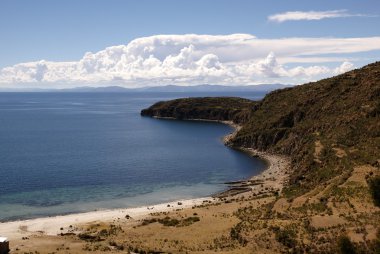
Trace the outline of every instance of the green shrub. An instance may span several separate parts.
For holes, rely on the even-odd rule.
[[[181,222],[177,219],[171,219],[170,217],[166,217],[163,219],[159,219],[158,222],[165,226],[176,226]]]
[[[341,237],[340,238],[338,244],[339,245],[339,249],[341,254],[355,254],[356,252],[355,247],[351,241],[347,236],[343,236]]]
[[[377,176],[370,179],[369,182],[370,191],[374,201],[374,204],[379,207],[380,207],[380,176]]]
[[[295,232],[289,229],[278,229],[276,230],[275,231],[275,236],[276,240],[285,246],[289,248],[293,248],[297,246],[297,240],[295,239],[296,235]]]
[[[157,218],[147,219],[143,220],[142,224],[140,225],[144,226],[153,223],[157,222],[165,226],[172,227],[177,227],[188,226],[196,222],[200,221],[200,218],[195,216],[193,217],[189,217],[185,219],[181,220],[175,219],[176,218],[171,218],[167,216],[168,217],[166,217],[162,219],[155,219]]]
[[[231,227],[230,234],[231,239],[238,241],[242,246],[245,246],[247,244],[247,240],[243,237],[241,233],[242,233],[242,228],[243,224],[240,222],[232,228]]]

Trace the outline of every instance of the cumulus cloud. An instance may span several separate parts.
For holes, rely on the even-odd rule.
[[[345,10],[330,10],[326,11],[293,11],[276,14],[272,15],[268,17],[268,20],[280,23],[287,21],[313,20],[318,20],[330,18],[334,18],[355,17],[373,17],[373,15],[359,14],[352,14],[347,12],[349,11]]]
[[[346,61],[344,62],[338,67],[334,69],[334,74],[339,74],[352,70],[354,68],[354,64],[350,62]]]
[[[171,84],[184,85],[189,85],[209,83],[216,84],[250,84],[280,82],[287,83],[298,83],[340,73],[353,68],[353,63],[340,61],[339,65],[328,67],[323,63],[337,62],[337,54],[344,54],[380,50],[380,37],[356,38],[296,38],[274,39],[260,39],[248,34],[216,35],[202,35],[188,34],[186,35],[160,35],[138,38],[125,45],[113,46],[95,53],[87,52],[79,61],[67,62],[53,62],[44,60],[36,62],[22,63],[0,69],[0,85],[9,86],[18,85],[40,87],[52,86],[69,87],[83,84],[96,86],[114,83],[128,87],[139,87]]]

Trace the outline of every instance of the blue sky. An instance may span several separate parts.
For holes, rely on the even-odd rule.
[[[20,63],[33,62],[43,60],[53,62],[80,61],[86,52],[97,52],[111,46],[126,45],[135,39],[157,35],[181,35],[188,34],[211,35],[248,34],[261,39],[306,38],[367,38],[380,36],[380,0],[368,1],[294,1],[212,0],[130,0],[112,0],[108,1],[90,0],[73,1],[73,0],[58,1],[44,0],[25,1],[17,0],[1,0],[0,5],[0,69]],[[269,20],[269,16],[293,11],[304,12],[317,12],[336,11],[344,15],[334,18],[324,18],[316,20],[291,20],[279,22]],[[357,68],[380,57],[379,50],[359,51],[342,54]],[[28,83],[28,79],[14,79],[3,81],[9,85],[15,83]],[[299,62],[283,61],[284,66],[291,68],[299,66]],[[338,66],[339,61],[334,62],[328,61],[322,65],[331,68]],[[315,66],[314,62],[304,62],[301,67]],[[319,52],[318,56],[329,56],[332,52]],[[250,82],[255,83],[268,80],[261,78]],[[206,82],[207,80],[193,80],[189,83]],[[200,46],[193,42],[195,52]],[[176,83],[171,77],[167,82]],[[284,80],[291,83],[288,75]],[[46,79],[49,83],[55,83],[56,79],[52,81]],[[276,81],[283,80],[277,75]],[[180,54],[173,51],[169,55]],[[273,54],[278,55],[274,47]],[[242,83],[249,83],[246,78]],[[66,83],[64,79],[58,83]],[[39,78],[39,82],[46,80]],[[276,57],[279,62],[282,58]],[[272,52],[264,52],[268,55]]]

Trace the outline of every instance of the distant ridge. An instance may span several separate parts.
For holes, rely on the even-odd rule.
[[[206,85],[186,86],[181,86],[171,85],[155,87],[150,87],[135,89],[141,91],[167,92],[191,92],[216,91],[220,92],[221,91],[271,91],[282,88],[291,87],[291,85],[275,84],[264,84],[244,86],[232,86],[220,85],[216,85],[204,84]]]
[[[131,88],[127,88],[119,86],[93,87],[87,86],[83,86],[71,88],[57,89],[26,89],[4,88],[0,88],[0,92],[107,92],[111,93],[115,92],[119,93],[124,92],[124,93],[143,92],[207,92],[268,92],[283,88],[292,87],[292,85],[276,84],[264,84],[244,86],[239,86],[215,85],[206,84],[202,85],[190,86],[185,86],[169,85],[153,87]]]

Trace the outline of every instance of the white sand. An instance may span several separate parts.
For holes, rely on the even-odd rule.
[[[200,205],[205,201],[210,201],[213,199],[209,197],[210,198],[201,198],[186,200],[182,200],[160,204],[135,208],[119,209],[106,210],[66,215],[25,220],[0,223],[0,236],[6,237],[10,240],[19,239],[35,234],[57,235],[58,234],[67,232],[71,229],[70,225],[74,228],[79,225],[96,222],[111,222],[120,219],[126,220],[126,214],[131,217],[130,221],[135,221],[143,218],[147,216],[151,213],[173,211],[177,209],[190,208],[196,205]],[[179,202],[183,203],[180,205],[177,203]],[[171,207],[167,207],[169,203]],[[62,227],[65,230],[61,230]]]

